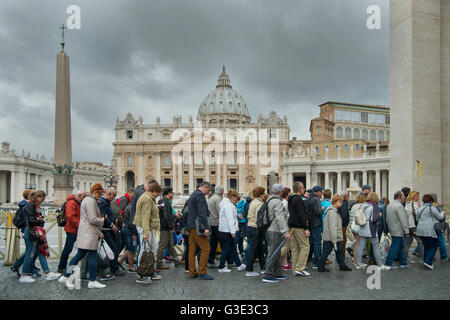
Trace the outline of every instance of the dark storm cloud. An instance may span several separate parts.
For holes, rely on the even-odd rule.
[[[0,139],[10,141],[18,150],[24,149],[53,156],[55,70],[60,38],[58,27],[67,19],[66,8],[73,3],[81,7],[81,30],[66,30],[66,51],[70,57],[72,118],[73,159],[108,162],[112,159],[115,119],[124,117],[127,112],[143,116],[145,123],[154,123],[158,114],[163,122],[171,122],[173,114],[181,114],[186,122],[189,114],[195,116],[202,100],[215,86],[222,64],[226,65],[234,89],[244,96],[254,122],[260,113],[265,115],[273,109],[283,116],[288,115],[292,136],[309,139],[309,121],[318,115],[318,105],[329,100],[388,105],[389,78],[388,0],[356,0],[208,1],[204,0],[154,1],[1,1],[0,6],[0,102]],[[369,31],[366,26],[366,8],[373,4],[381,6],[382,30]]]

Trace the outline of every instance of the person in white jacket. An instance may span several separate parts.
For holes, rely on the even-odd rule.
[[[220,241],[221,251],[220,262],[218,272],[221,273],[227,273],[232,271],[225,266],[225,263],[229,253],[236,264],[238,272],[239,271],[245,270],[245,264],[241,263],[236,246],[233,241],[236,236],[236,233],[239,229],[238,225],[236,204],[240,200],[240,196],[236,191],[231,189],[220,203],[219,224],[219,229],[218,227],[219,234],[218,236]]]

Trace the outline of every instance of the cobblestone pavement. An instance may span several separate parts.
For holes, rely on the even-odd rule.
[[[220,300],[239,299],[286,300],[297,299],[337,299],[341,300],[358,299],[450,299],[450,262],[441,262],[437,258],[434,271],[429,271],[420,263],[415,263],[410,268],[381,271],[381,289],[368,290],[367,285],[367,280],[371,275],[365,271],[340,272],[337,263],[329,264],[330,273],[320,273],[310,268],[306,269],[311,273],[310,277],[293,276],[289,271],[283,271],[288,278],[277,283],[262,283],[262,277],[246,277],[244,272],[240,272],[235,269],[229,274],[219,274],[216,269],[209,269],[208,273],[214,276],[215,280],[209,281],[190,279],[189,274],[184,272],[184,267],[174,267],[170,264],[170,269],[161,271],[162,279],[148,284],[139,284],[135,282],[136,275],[127,274],[123,277],[117,277],[113,280],[102,282],[108,286],[103,289],[87,289],[87,282],[82,282],[82,289],[69,291],[65,286],[56,281],[46,282],[45,278],[40,278],[33,284],[19,284],[18,277],[6,266],[0,266],[0,300],[10,299],[61,300],[99,300],[121,300],[128,299],[132,300],[185,299],[207,300],[212,299]],[[57,261],[48,261],[52,271],[56,270]],[[347,264],[351,266],[351,261],[347,258]],[[334,259],[334,254],[329,259]]]

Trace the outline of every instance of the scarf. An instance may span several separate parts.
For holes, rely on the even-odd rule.
[[[46,236],[46,231],[44,227],[42,226],[35,226],[33,227],[35,235],[39,245],[39,253],[47,257],[51,256],[50,255],[49,249]],[[42,216],[41,208],[40,208],[39,204],[35,204],[35,217],[37,218],[41,216]]]

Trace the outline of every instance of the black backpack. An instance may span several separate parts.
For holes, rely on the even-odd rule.
[[[13,224],[16,228],[21,229],[25,227],[26,225],[25,216],[24,218],[23,211],[23,207],[19,207],[16,211],[15,215],[12,222],[13,222]]]
[[[271,198],[261,206],[257,213],[257,220],[256,222],[258,230],[264,232],[269,228],[274,218],[270,220],[269,218],[269,214],[268,205],[270,201],[271,200],[275,198]]]
[[[62,227],[66,227],[65,226],[67,222],[67,219],[65,213],[66,205],[67,201],[65,202],[64,202],[60,209],[58,214],[56,218],[58,226]]]

